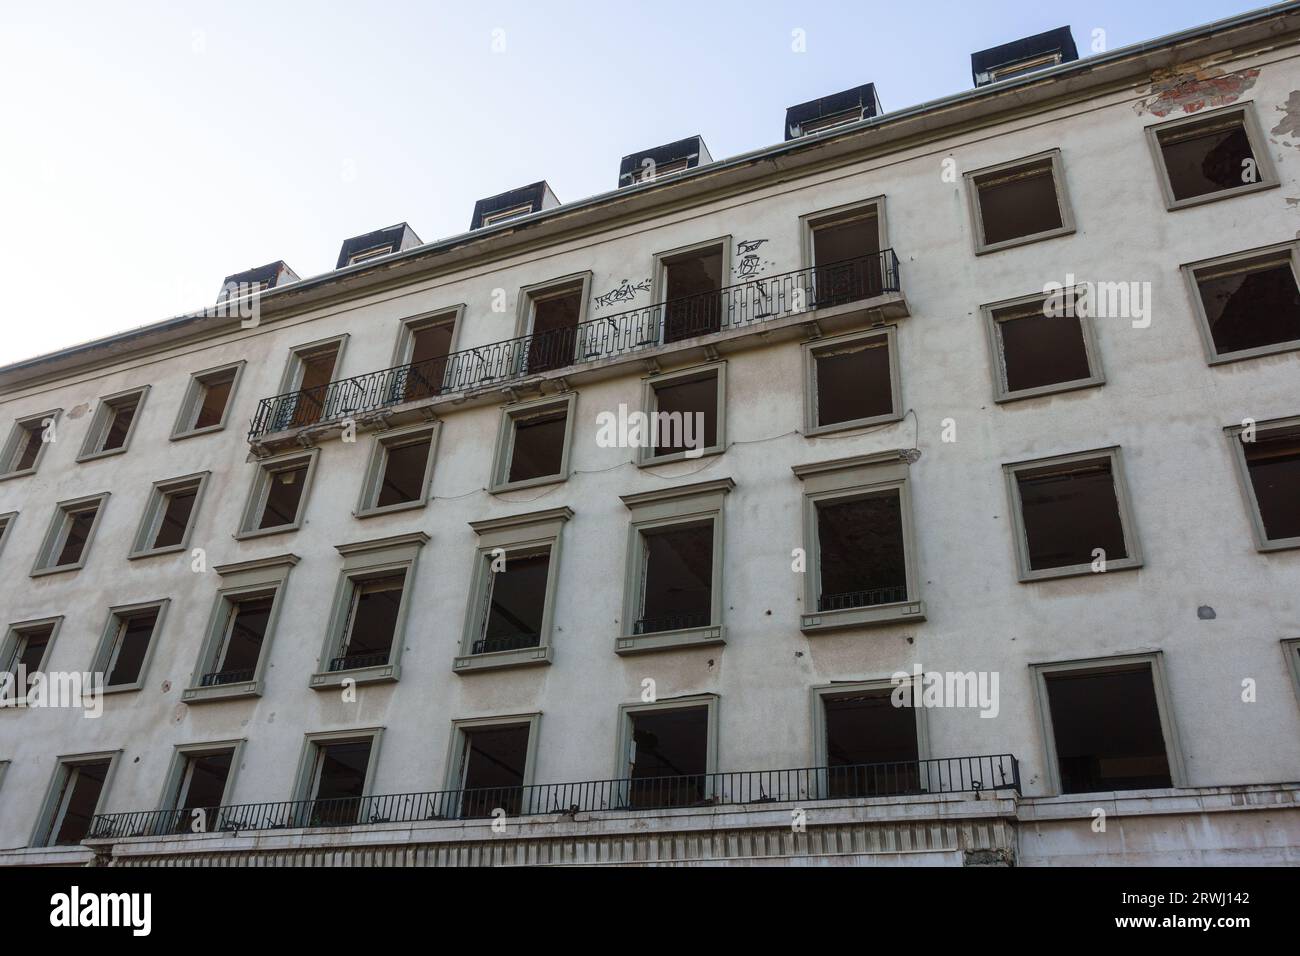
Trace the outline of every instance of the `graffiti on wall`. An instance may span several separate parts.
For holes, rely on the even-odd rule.
[[[597,308],[603,308],[616,304],[631,302],[639,292],[649,291],[652,281],[648,278],[634,284],[627,279],[622,280],[621,284],[614,289],[595,297],[594,301]]]

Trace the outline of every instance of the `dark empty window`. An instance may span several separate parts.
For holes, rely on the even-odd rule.
[[[1091,564],[1095,560],[1094,549],[1103,549],[1106,561],[1127,558],[1123,525],[1110,458],[1063,465],[1017,471],[1016,475],[1026,536],[1030,570],[1039,570]]]
[[[332,379],[338,356],[338,345],[333,345],[322,349],[297,355],[298,369],[298,395],[292,407],[292,420],[288,424],[294,426],[313,424],[320,421],[325,413],[329,384]]]
[[[512,419],[513,431],[507,482],[512,483],[562,474],[568,413],[566,408],[546,411],[533,415],[520,415]]]
[[[156,607],[144,611],[117,618],[115,632],[105,665],[106,683],[109,687],[135,683],[141,677],[141,669],[155,629],[159,612]]]
[[[711,248],[665,259],[663,263],[664,275],[665,321],[664,342],[668,343],[700,335],[719,331],[721,327],[722,307],[720,291],[723,287],[723,247],[717,246]]]
[[[17,632],[14,636],[14,641],[9,660],[4,662],[4,670],[13,675],[16,681],[21,667],[26,676],[26,686],[30,688],[32,675],[39,671],[53,634],[53,625],[40,627]]]
[[[454,325],[452,321],[444,321],[411,328],[410,362],[405,381],[404,401],[413,401],[439,394],[444,380],[451,347]]]
[[[635,623],[636,634],[709,626],[712,616],[712,574],[714,529],[711,521],[702,524],[643,531],[644,562],[641,616]]]
[[[81,559],[98,511],[98,504],[90,507],[68,512],[65,516],[62,542],[59,549],[57,559],[53,566],[59,567],[77,564]]]
[[[150,547],[155,549],[179,545],[183,541],[197,497],[198,490],[197,486],[186,486],[165,493],[158,528]]]
[[[820,502],[816,507],[820,578],[818,610],[829,611],[902,602],[908,599],[905,551],[900,494],[896,490],[850,500]]]
[[[80,764],[63,766],[63,777],[47,844],[52,845],[74,845],[79,843],[87,836],[107,775],[110,763],[106,760]]]
[[[891,376],[890,345],[886,334],[818,350],[813,353],[817,426],[822,427],[883,417],[895,414]]]
[[[583,286],[580,284],[557,292],[549,292],[531,297],[533,314],[528,356],[528,369],[535,373],[564,367],[574,363],[579,318],[581,313]]]
[[[1255,164],[1255,158],[1242,116],[1238,113],[1230,116],[1209,118],[1201,122],[1181,125],[1158,131],[1156,135],[1172,195],[1176,201],[1195,198],[1257,182],[1262,176]]]
[[[708,707],[692,707],[671,710],[659,709],[631,713],[631,745],[629,757],[629,794],[631,806],[635,808],[689,806],[702,803],[708,791]]]
[[[433,437],[426,435],[415,441],[389,444],[385,447],[383,471],[375,507],[385,507],[419,500],[424,497],[425,479]]]
[[[983,236],[983,245],[990,245],[1060,229],[1064,221],[1058,199],[1052,160],[1045,159],[1015,169],[1003,170],[978,177],[974,181]]]
[[[344,670],[354,668],[380,666],[388,662],[396,628],[406,576],[404,572],[383,577],[353,581],[352,595],[341,654],[330,662],[330,670]]]
[[[882,290],[878,217],[873,209],[867,213],[858,212],[812,225],[812,242],[815,271],[816,304],[821,307],[858,300],[879,294]]]
[[[214,671],[203,676],[203,686],[213,686],[252,680],[254,676],[269,623],[274,600],[273,593],[259,596],[244,598],[231,602],[228,613],[221,646],[217,650]]]
[[[139,405],[139,395],[113,403],[110,407],[102,438],[96,451],[108,451],[123,448]]]
[[[526,725],[464,728],[462,734],[461,770],[463,791],[460,816],[473,818],[490,816],[497,808],[512,816],[520,814],[523,782],[525,778],[530,728]]]
[[[1266,540],[1277,541],[1300,537],[1300,426],[1257,432],[1254,441],[1241,443]]]
[[[266,529],[292,524],[296,521],[309,466],[307,461],[286,467],[272,470],[265,476],[266,486],[264,502],[257,528]]]
[[[224,417],[236,375],[236,370],[230,369],[200,379],[198,383],[199,397],[192,429],[196,430],[220,425]]]
[[[1146,666],[1090,672],[1058,672],[1045,674],[1062,791],[1067,793],[1171,787],[1171,772],[1150,667]]]
[[[40,421],[21,424],[12,464],[11,471],[24,471],[33,467],[43,444],[42,439],[43,427]]]
[[[1289,254],[1224,268],[1197,270],[1196,281],[1216,353],[1220,355],[1300,341],[1300,295]]]
[[[653,386],[655,415],[652,427],[652,457],[668,455],[693,449],[701,451],[717,446],[719,381],[716,372],[706,376],[684,380],[671,380]]]
[[[1002,390],[1009,394],[1089,379],[1093,376],[1081,320],[1077,315],[1047,315],[1041,302],[1029,307],[1013,307],[996,311],[993,318],[1003,377]]]
[[[493,572],[489,586],[487,608],[482,637],[473,644],[472,653],[512,650],[540,646],[550,562],[550,550],[543,553],[507,556],[505,570]]]
[[[876,796],[912,792],[919,790],[919,774],[917,734],[915,711],[911,706],[894,707],[892,687],[878,690],[865,690],[823,697],[826,740],[828,795],[832,797]]]
[[[191,810],[197,808],[214,808],[221,805],[232,763],[233,751],[228,750],[214,753],[186,755],[176,800],[176,808],[180,810]],[[188,827],[188,820],[181,821],[182,826]]]
[[[356,823],[361,800],[364,795],[367,772],[372,746],[371,739],[318,744],[313,797],[309,818],[305,823],[310,826],[348,825]]]

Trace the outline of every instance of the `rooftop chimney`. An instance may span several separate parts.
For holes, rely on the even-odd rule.
[[[474,230],[519,218],[541,210],[557,207],[560,203],[545,180],[476,201],[470,229]]]
[[[336,269],[377,258],[421,244],[421,241],[406,222],[344,240],[336,265]]]
[[[226,277],[218,296],[218,302],[232,298],[238,298],[252,291],[273,288],[286,283],[298,281],[299,277],[282,259],[262,266],[252,268]]]
[[[1079,59],[1069,25],[971,54],[972,72],[975,86],[979,87]]]
[[[785,128],[785,141],[817,133],[881,114],[882,110],[873,82],[858,87],[787,108]]]
[[[712,162],[712,158],[702,138],[698,135],[624,156],[620,164],[618,187],[622,187],[661,178]]]

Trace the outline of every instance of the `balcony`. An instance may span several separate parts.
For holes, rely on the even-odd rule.
[[[203,808],[206,831],[227,833],[348,826],[374,826],[431,821],[488,819],[499,808],[511,817],[620,811],[654,811],[694,807],[723,807],[884,797],[898,798],[1009,792],[1020,795],[1019,765],[1014,755],[1001,754],[847,766],[733,772],[551,784],[250,804]],[[89,841],[184,835],[193,833],[193,809],[98,813],[91,825]]]
[[[441,401],[463,402],[473,395],[507,391],[544,379],[568,378],[663,354],[716,349],[748,336],[869,312],[875,322],[908,315],[901,291],[898,259],[892,248],[863,257],[756,279],[708,293],[662,302],[556,329],[454,352],[436,359],[381,370],[261,400],[247,436],[255,448],[287,442],[306,429],[409,412],[414,415]]]

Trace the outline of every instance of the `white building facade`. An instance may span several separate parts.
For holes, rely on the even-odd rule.
[[[1293,863],[1300,859],[1300,219],[1300,11],[1288,5],[1081,61],[1050,47],[1026,74],[1011,61],[975,90],[913,109],[881,113],[872,87],[832,97],[817,115],[794,108],[783,145],[714,162],[698,137],[625,162],[617,191],[562,205],[543,183],[480,202],[470,233],[423,245],[405,225],[348,241],[335,272],[300,280],[282,262],[242,278],[263,288],[213,309],[0,369],[0,662],[25,705],[0,708],[0,861],[6,865],[700,863],[983,865]],[[105,682],[100,714],[39,704],[71,673]]]

